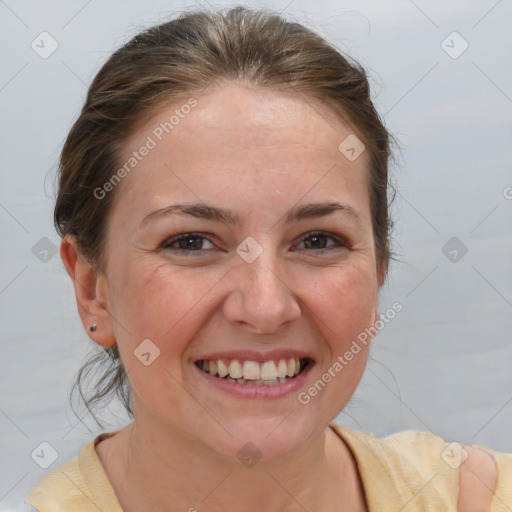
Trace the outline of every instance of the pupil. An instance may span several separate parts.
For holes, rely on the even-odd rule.
[[[198,237],[189,237],[184,239],[180,240],[180,248],[183,249],[200,249],[202,246],[202,242],[200,238]]]
[[[313,235],[307,239],[305,243],[305,244],[307,248],[311,248],[315,247],[316,248],[325,248],[325,245],[326,239],[325,235]],[[315,245],[315,241],[317,244],[320,240],[320,247],[319,245]]]

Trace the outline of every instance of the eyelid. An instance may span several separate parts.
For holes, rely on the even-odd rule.
[[[198,252],[196,253],[204,252],[204,249],[194,251],[192,250],[188,251],[184,249],[176,248],[171,248],[171,245],[176,243],[183,239],[190,238],[201,238],[216,246],[216,244],[206,235],[212,236],[214,235],[204,233],[192,232],[183,232],[165,239],[160,245],[158,249],[173,249],[177,251],[186,252]]]
[[[346,239],[336,234],[325,231],[317,230],[313,230],[315,231],[310,231],[300,236],[297,244],[303,242],[307,239],[312,237],[316,235],[321,235],[334,241],[336,245],[325,248],[319,249],[308,249],[314,252],[324,252],[337,249],[344,248],[349,248],[350,246]]]
[[[183,232],[168,238],[163,241],[159,247],[159,249],[167,249],[183,253],[195,253],[200,254],[206,252],[210,252],[213,250],[219,250],[218,246],[209,238],[211,237],[215,238],[214,236],[208,233],[190,232]],[[297,251],[293,247],[304,242],[306,240],[315,236],[324,236],[335,243],[325,248],[314,249],[310,248],[299,249],[297,250],[318,253],[324,253],[351,247],[345,238],[330,232],[318,230],[314,230],[301,234],[291,248],[292,252]],[[192,250],[182,249],[178,247],[171,247],[172,245],[177,243],[182,240],[189,238],[197,238],[205,240],[215,246],[215,249],[202,249]]]

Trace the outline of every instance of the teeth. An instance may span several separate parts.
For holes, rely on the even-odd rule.
[[[289,377],[293,377],[295,374],[296,360],[293,358],[292,358],[288,361],[287,366],[287,376]]]
[[[280,359],[277,363],[274,361],[266,361],[262,363],[248,360],[241,362],[235,359],[228,361],[222,359],[216,360],[201,360],[199,365],[202,370],[209,373],[214,376],[218,376],[235,382],[247,384],[272,385],[284,382],[289,378],[296,376],[300,372],[301,366],[301,362],[299,358],[292,358],[288,359]]]
[[[260,380],[260,366],[258,362],[252,361],[245,361],[243,365],[243,378],[247,380]],[[233,376],[230,370],[230,374],[232,378],[237,378]]]
[[[277,376],[280,378],[285,378],[287,375],[287,364],[285,360],[284,359],[280,359],[277,368]]]
[[[220,378],[221,377],[222,378],[229,374],[229,369],[226,365],[224,361],[225,360],[219,359],[217,362],[217,370]]]
[[[232,379],[237,379],[242,378],[243,373],[242,371],[242,367],[239,361],[235,360],[231,360],[229,368],[229,374]]]
[[[267,361],[262,364],[261,368],[261,372],[260,376],[261,380],[268,381],[275,380],[277,376],[277,369],[275,364],[274,361]]]
[[[271,386],[285,382],[285,379],[280,380],[276,379],[264,381],[265,380],[252,380],[238,379],[234,380],[228,379],[233,382],[237,382],[239,384],[244,384],[254,386],[260,386],[262,385],[267,386]]]
[[[231,382],[240,384],[253,385],[257,386],[258,385],[273,386],[273,385],[285,383],[287,379],[286,378],[282,378],[276,379],[270,381],[256,380],[250,380],[246,381],[244,378],[234,380],[228,377],[225,379]]]

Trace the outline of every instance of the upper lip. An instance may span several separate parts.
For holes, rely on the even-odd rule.
[[[295,358],[304,359],[314,359],[311,355],[305,352],[291,349],[276,349],[264,353],[253,350],[242,350],[217,352],[205,354],[194,359],[194,361],[205,360],[216,360],[220,359],[227,360],[231,360],[265,362],[266,361]]]

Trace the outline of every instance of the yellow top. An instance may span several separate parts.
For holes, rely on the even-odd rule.
[[[331,428],[343,439],[355,457],[363,485],[370,512],[396,512],[400,510],[414,511],[457,512],[459,477],[457,458],[461,453],[458,443],[449,443],[440,437],[431,433],[411,430],[403,431],[384,438],[379,438],[333,424]],[[27,496],[26,502],[40,512],[123,512],[94,448],[96,444],[114,433],[106,433],[97,437],[82,448],[80,454],[43,477]],[[497,484],[489,512],[510,512],[512,508],[512,454],[492,452],[498,467]],[[490,452],[483,446],[474,446],[484,450]]]

